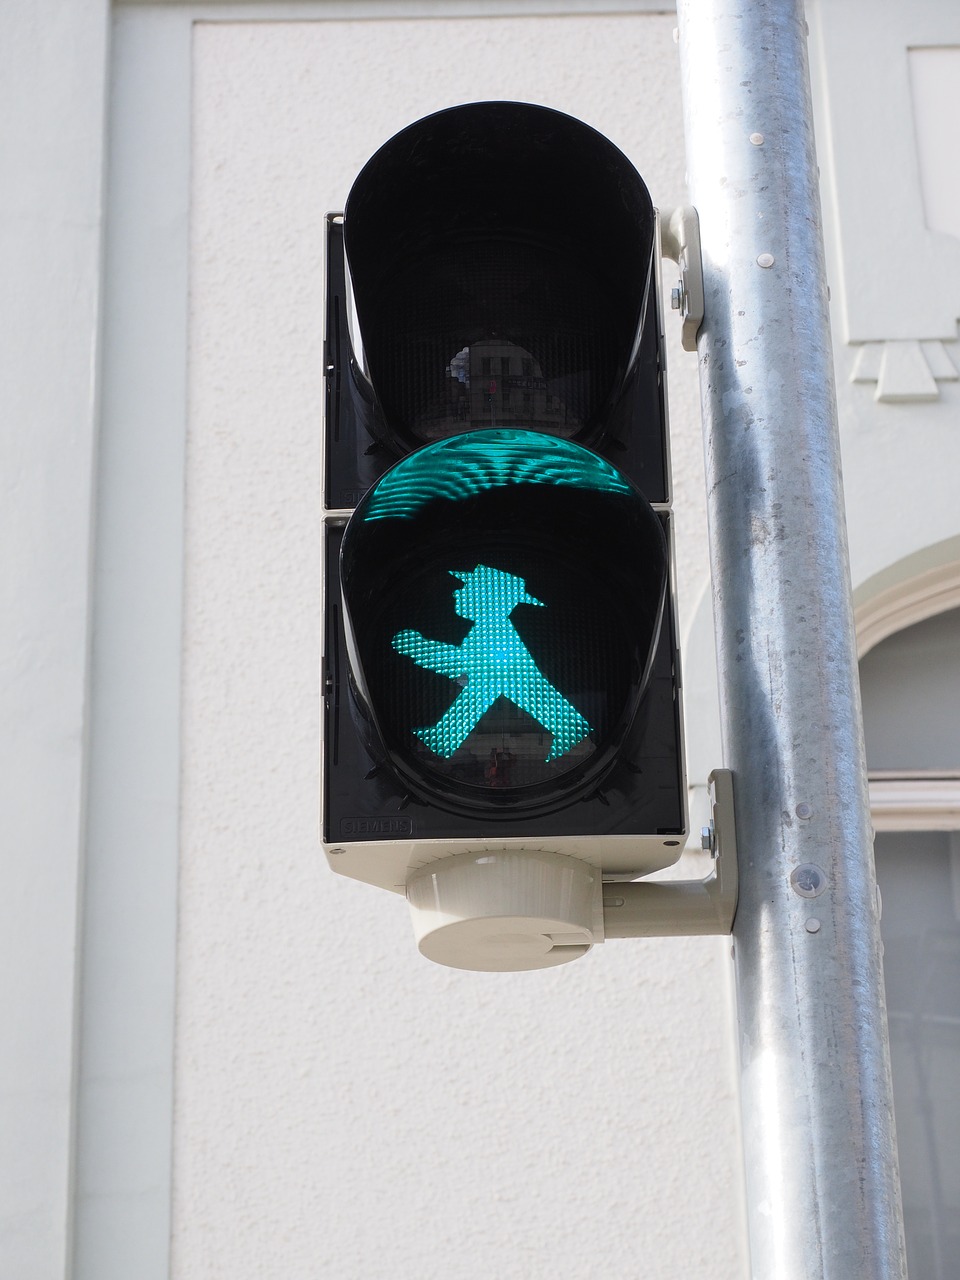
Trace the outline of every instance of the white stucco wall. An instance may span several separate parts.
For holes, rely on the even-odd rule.
[[[482,96],[520,96],[582,115],[632,155],[662,208],[685,198],[674,23],[643,0],[522,0],[528,16],[504,16],[513,0],[255,0],[240,4],[116,3],[110,43],[105,0],[48,0],[3,11],[7,121],[3,220],[6,419],[15,424],[1,457],[7,562],[0,646],[4,691],[5,907],[0,1002],[10,1045],[1,1065],[0,1272],[25,1280],[167,1280],[170,1231],[174,1280],[215,1277],[671,1276],[745,1276],[727,947],[720,940],[609,942],[579,963],[543,974],[484,976],[435,969],[416,955],[401,899],[331,875],[316,845],[321,283],[321,214],[341,204],[357,167],[395,129],[430,109]],[[952,130],[960,17],[954,0],[808,0],[854,582],[859,605],[891,608],[921,582],[944,608],[960,603],[959,251]],[[720,761],[709,607],[698,607],[707,565],[695,358],[682,354],[667,314],[675,501],[691,781]],[[107,230],[100,223],[105,114],[109,142]]]
[[[341,206],[354,173],[377,146],[406,122],[446,104],[486,97],[517,97],[563,108],[599,127],[632,156],[663,207],[683,200],[682,132],[672,17],[610,15],[589,22],[582,17],[203,24],[195,29],[190,347],[173,1261],[175,1280],[268,1276],[362,1278],[614,1276],[741,1278],[745,1273],[726,942],[715,939],[608,943],[577,964],[530,975],[478,975],[434,968],[416,954],[403,900],[333,876],[316,848],[321,286],[321,213]],[[679,525],[681,607],[689,609],[705,573],[696,363],[672,342],[673,451]]]

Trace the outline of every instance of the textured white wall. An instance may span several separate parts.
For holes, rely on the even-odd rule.
[[[435,968],[416,954],[403,900],[330,874],[316,844],[320,537],[319,522],[323,211],[341,207],[353,176],[375,147],[410,120],[448,104],[486,97],[516,97],[566,109],[600,128],[633,157],[661,207],[683,200],[682,132],[672,17],[635,16],[202,24],[196,28],[190,407],[188,442],[178,1032],[177,1036],[173,1270],[174,1279],[400,1280],[568,1277],[741,1278],[745,1271],[726,942],[718,939],[609,942],[580,962],[538,974],[480,975]],[[688,615],[706,568],[695,362],[671,339],[674,470],[679,524],[681,608]]]

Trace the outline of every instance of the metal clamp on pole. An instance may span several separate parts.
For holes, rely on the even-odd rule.
[[[661,246],[663,255],[676,262],[680,269],[680,280],[671,293],[671,307],[681,312],[682,325],[681,342],[684,350],[695,353],[697,334],[704,316],[704,293],[698,210],[690,206],[681,206],[664,212],[661,221]]]
[[[703,833],[703,843],[713,854],[715,865],[712,874],[702,881],[676,881],[609,883],[603,884],[603,914],[605,939],[622,938],[729,934],[732,929],[738,898],[738,868],[731,771],[719,768],[711,773],[709,779],[712,821]]]

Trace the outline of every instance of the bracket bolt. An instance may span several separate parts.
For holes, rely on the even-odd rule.
[[[709,825],[705,825],[701,828],[700,837],[702,850],[711,852],[715,851],[716,840],[715,835],[715,827],[712,821]]]
[[[671,308],[674,310],[681,310],[683,305],[684,297],[684,290],[681,282],[671,290]]]

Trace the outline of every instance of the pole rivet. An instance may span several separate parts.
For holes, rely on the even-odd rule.
[[[769,268],[773,266],[775,262],[775,259],[773,255],[769,253],[761,253],[756,260],[758,265],[762,268]]]
[[[749,140],[754,146],[762,146],[765,140],[763,133],[758,132],[750,133]]]
[[[814,898],[823,892],[827,884],[827,878],[823,870],[814,864],[802,864],[794,869],[790,877],[790,883],[796,893],[805,898]]]
[[[807,802],[802,802],[797,805],[795,810],[796,816],[800,819],[809,819],[812,815],[812,808]]]
[[[821,921],[816,918],[808,918],[805,923],[805,928],[808,933],[814,934],[820,931],[821,925]]]

